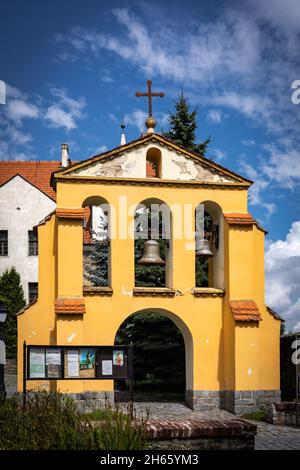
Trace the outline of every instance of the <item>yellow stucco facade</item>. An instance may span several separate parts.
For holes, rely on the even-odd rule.
[[[18,316],[18,388],[22,390],[23,364],[23,341],[30,345],[113,345],[117,331],[124,320],[136,312],[151,310],[159,311],[171,319],[180,329],[184,337],[186,353],[186,397],[188,404],[196,409],[219,406],[237,412],[242,411],[243,404],[252,400],[255,408],[265,400],[279,400],[279,350],[280,320],[269,312],[265,304],[264,269],[264,230],[254,221],[243,224],[243,215],[248,215],[247,192],[251,183],[213,163],[185,151],[158,135],[145,137],[98,157],[62,170],[54,175],[57,195],[57,211],[44,220],[38,227],[39,251],[39,294],[37,302],[22,311]],[[170,207],[172,215],[172,230],[182,228],[183,236],[172,239],[171,268],[167,288],[155,293],[150,287],[142,296],[134,286],[134,249],[133,228],[134,209],[142,201],[154,198],[161,200]],[[66,213],[82,209],[85,199],[95,196],[103,198],[114,208],[114,229],[118,236],[112,237],[110,245],[110,294],[100,291],[91,293],[83,290],[83,240],[82,219],[75,216],[58,216],[57,212],[61,209]],[[220,209],[220,247],[222,255],[212,288],[195,288],[195,251],[187,248],[191,241],[185,233],[182,212],[177,208],[192,207],[192,215],[197,205],[207,200]],[[88,172],[107,160],[113,162],[124,155],[146,166],[146,150],[152,146],[159,148],[162,155],[162,174],[160,179],[125,174],[103,175],[103,169]],[[84,380],[28,381],[27,388],[44,387],[68,393],[80,393],[90,391],[113,392],[113,380]],[[212,175],[205,174],[205,179],[197,179],[191,176],[193,169],[180,178],[172,179],[172,173],[163,173],[173,155],[199,165]],[[259,320],[236,319],[230,305],[230,301],[250,301],[256,303],[260,316]],[[59,299],[84,299],[85,313],[64,314],[55,312],[55,302]],[[127,234],[120,237],[126,218]],[[231,214],[232,220],[225,215]]]

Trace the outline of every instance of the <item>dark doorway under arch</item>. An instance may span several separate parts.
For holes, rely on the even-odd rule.
[[[115,339],[115,344],[124,345],[133,343],[134,396],[134,401],[185,401],[186,378],[185,363],[185,345],[183,336],[180,330],[171,319],[167,318],[164,314],[154,311],[149,310],[136,313],[127,318],[121,325],[118,330]],[[125,401],[128,399],[128,383],[126,388],[124,382],[115,382],[116,400]]]

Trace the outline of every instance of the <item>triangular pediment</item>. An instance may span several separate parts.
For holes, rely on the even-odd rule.
[[[252,182],[219,165],[214,162],[181,147],[162,136],[158,134],[148,135],[112,150],[78,163],[55,174],[55,176],[86,178],[91,177],[125,179],[143,179],[147,178],[146,165],[147,154],[150,149],[159,149],[161,156],[161,173],[160,180],[189,181],[208,183],[214,183],[243,184],[250,185]]]

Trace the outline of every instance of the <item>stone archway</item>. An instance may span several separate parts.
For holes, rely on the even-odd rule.
[[[120,333],[126,324],[127,332],[126,340],[123,344],[128,343],[130,338],[135,336],[127,331],[137,326],[129,323],[131,319],[140,314],[144,314],[145,328],[149,327],[149,321],[147,324],[147,314],[152,315],[155,322],[155,318],[152,314],[157,314],[170,322],[170,326],[173,326],[178,332],[179,337],[182,339],[182,349],[176,342],[172,352],[172,356],[176,362],[176,355],[178,351],[178,362],[170,364],[170,372],[158,387],[161,387],[162,393],[154,393],[153,397],[160,397],[159,402],[166,397],[174,396],[174,399],[187,402],[189,397],[189,391],[193,389],[193,342],[191,333],[189,329],[179,316],[167,310],[159,308],[149,308],[136,311],[127,316],[119,326],[115,336],[115,344],[122,344],[120,341]],[[152,361],[145,361],[145,373],[149,372],[149,368],[154,366],[153,370],[158,371],[160,365],[164,366],[166,371],[166,367],[165,359],[168,361],[170,351],[166,352],[164,358],[164,352],[160,350],[161,354],[156,354]],[[169,393],[167,386],[169,383],[172,370],[176,372],[177,381],[182,378],[183,382],[181,388],[180,393],[176,393],[176,385],[172,391],[174,393]],[[136,396],[139,401],[144,401],[143,396],[151,397],[151,393],[147,393],[146,389],[140,391],[138,386]],[[146,357],[148,351],[144,348],[139,349],[138,347],[134,350],[134,354],[139,351]],[[114,394],[116,398],[125,395],[118,392]],[[141,358],[137,358],[139,366],[138,371],[140,371]],[[161,359],[161,364],[156,363],[158,355]],[[170,342],[171,331],[167,338]],[[165,332],[166,330],[167,322],[164,322]],[[180,370],[175,369],[177,364]],[[156,329],[154,335],[158,334]],[[161,335],[165,334],[162,330]],[[182,368],[182,377],[180,377]],[[152,354],[150,349],[149,354]],[[160,339],[163,341],[163,337]]]

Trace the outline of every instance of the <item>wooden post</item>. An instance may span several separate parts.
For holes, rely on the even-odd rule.
[[[24,341],[23,346],[23,408],[27,407],[26,406],[26,388],[27,370],[27,350],[26,341]]]
[[[129,348],[129,367],[130,387],[130,399],[129,406],[130,418],[133,419],[133,402],[134,398],[133,389],[133,344],[131,341]]]

